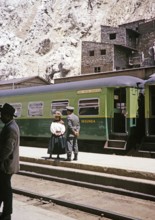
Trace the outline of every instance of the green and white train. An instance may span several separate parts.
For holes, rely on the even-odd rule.
[[[111,152],[118,151],[125,151],[132,148],[137,124],[138,99],[140,91],[139,86],[144,80],[130,76],[116,76],[114,77],[96,79],[72,82],[50,85],[16,89],[12,90],[0,90],[0,103],[1,107],[5,102],[9,103],[15,107],[17,116],[18,116],[16,120],[20,128],[21,138],[21,144],[29,144],[33,146],[47,146],[50,136],[50,125],[56,110],[62,111],[64,121],[66,121],[66,105],[74,106],[75,110],[74,112],[79,116],[81,128],[79,139],[80,150],[102,152],[107,151]]]

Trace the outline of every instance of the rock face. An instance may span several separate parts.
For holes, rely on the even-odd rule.
[[[77,75],[81,73],[81,41],[100,41],[100,25],[109,25],[116,26],[120,24],[142,19],[149,19],[154,17],[155,9],[155,0],[132,0],[130,1],[122,0],[42,0],[1,0],[0,3],[0,79],[16,78],[26,76],[38,75],[50,80],[54,77],[61,77]]]

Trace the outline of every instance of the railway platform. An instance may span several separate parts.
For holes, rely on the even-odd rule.
[[[113,155],[79,152],[79,156],[78,161],[65,161],[67,155],[61,155],[59,160],[55,154],[50,160],[46,148],[38,148],[32,147],[20,146],[20,162],[23,174],[32,177],[34,173],[38,175],[39,178],[46,178],[46,180],[55,180],[59,182],[61,176],[64,183],[68,183],[74,185],[83,183],[86,185],[80,186],[95,187],[99,186],[103,191],[107,192],[118,193],[129,196],[136,195],[136,198],[144,199],[144,198],[153,202],[155,201],[155,159],[151,158],[144,158],[128,156]],[[13,181],[13,187],[15,196],[14,201],[14,211],[12,217],[13,220],[23,219],[24,220],[28,219],[29,217],[34,220],[47,219],[55,219],[72,220],[75,219],[68,216],[63,216],[62,213],[57,213],[53,211],[55,210],[49,211],[45,210],[38,206],[32,206],[20,200],[17,200],[18,196],[16,193],[16,189],[17,185]],[[55,197],[51,195],[51,199],[55,204]],[[38,192],[42,197],[43,192]],[[13,178],[17,178],[15,174]],[[118,192],[115,192],[117,188]],[[108,209],[110,210],[110,205]]]
[[[33,163],[37,163],[41,164],[67,168],[73,168],[81,170],[98,172],[117,175],[122,176],[132,177],[136,178],[140,178],[148,180],[155,180],[155,159],[153,158],[144,158],[128,156],[110,155],[93,153],[79,152],[78,161],[65,161],[66,157],[66,155],[61,155],[60,159],[57,159],[55,154],[52,159],[49,159],[49,155],[47,153],[47,149],[45,148],[38,148],[32,147],[20,146],[20,159],[21,163],[23,161]]]

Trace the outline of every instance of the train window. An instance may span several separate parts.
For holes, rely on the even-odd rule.
[[[66,107],[69,105],[69,101],[67,100],[59,100],[55,101],[52,101],[51,106],[51,114],[53,115],[56,111],[60,111],[62,114],[63,115],[67,115]]]
[[[22,104],[20,103],[10,103],[10,105],[12,105],[15,109],[15,114],[17,117],[21,117],[22,109]]]
[[[32,117],[35,116],[43,116],[43,102],[39,101],[37,102],[30,102],[28,105],[28,116]]]
[[[99,99],[95,98],[97,99],[89,99],[79,100],[79,115],[98,115],[99,113]]]

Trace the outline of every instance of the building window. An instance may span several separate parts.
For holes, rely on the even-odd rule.
[[[89,51],[89,56],[94,56],[94,50],[90,50],[92,51]]]
[[[99,113],[99,99],[95,98],[93,99],[89,99],[79,100],[79,115],[98,115]]]
[[[99,67],[94,67],[94,72],[101,72],[101,68]]]
[[[37,102],[30,102],[28,105],[28,116],[34,117],[35,116],[43,116],[43,102],[39,101]]]
[[[116,38],[116,33],[113,33],[109,34],[110,41],[111,40],[117,39]]]
[[[106,51],[107,50],[104,49],[100,50],[101,55],[106,55]]]
[[[52,101],[51,106],[51,113],[52,115],[55,114],[56,111],[60,111],[62,114],[63,115],[67,115],[66,107],[69,105],[69,101],[67,100],[58,100],[56,101]]]

